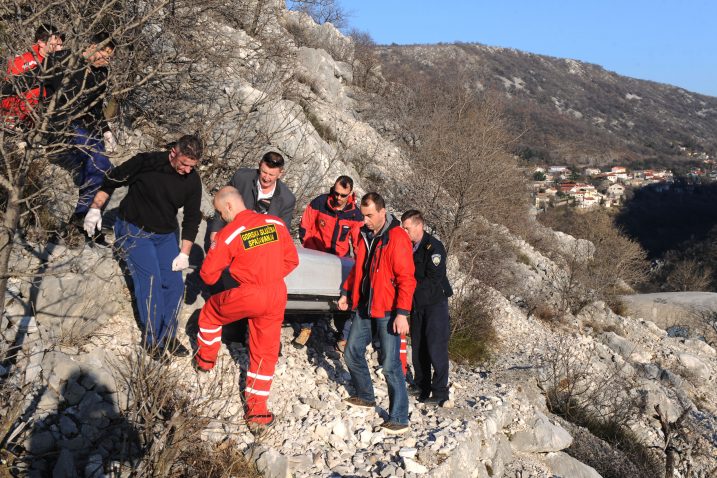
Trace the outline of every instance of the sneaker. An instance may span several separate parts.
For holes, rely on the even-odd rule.
[[[307,328],[302,328],[299,335],[296,337],[292,343],[295,348],[300,349],[305,347],[311,335],[311,329]]]
[[[380,426],[381,430],[388,434],[396,435],[405,433],[409,431],[410,429],[408,425],[390,421],[384,421]]]
[[[165,350],[175,357],[186,357],[190,355],[190,352],[176,337],[168,340],[165,345]]]
[[[343,340],[338,340],[336,346],[336,351],[342,354],[345,352],[347,341],[342,339]]]
[[[353,397],[349,397],[343,400],[344,403],[351,407],[370,409],[376,407],[376,401],[368,401],[358,397]]]

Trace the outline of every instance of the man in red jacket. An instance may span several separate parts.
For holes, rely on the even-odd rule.
[[[285,224],[277,217],[258,213],[247,209],[238,190],[230,185],[218,190],[214,200],[214,205],[224,221],[229,223],[217,233],[201,268],[200,276],[209,285],[216,283],[226,266],[239,286],[212,296],[203,307],[199,317],[198,350],[194,360],[194,367],[200,371],[209,371],[214,367],[221,342],[222,326],[244,318],[249,319],[249,365],[246,382],[245,395],[247,406],[246,419],[252,429],[273,425],[274,416],[267,408],[267,402],[279,351],[281,328],[287,301],[287,292],[284,279],[298,264],[298,254]]]
[[[380,426],[385,433],[398,434],[408,432],[408,400],[405,377],[400,361],[401,336],[409,332],[408,318],[416,285],[412,245],[409,237],[397,219],[386,212],[384,199],[376,192],[365,194],[361,201],[361,211],[364,217],[364,225],[361,229],[361,236],[356,245],[356,262],[343,286],[338,304],[339,309],[347,311],[350,305],[354,312],[354,317],[345,352],[345,359],[356,394],[344,400],[350,407],[373,408],[376,404],[370,373],[365,357],[365,351],[372,338],[372,329],[376,328],[382,351],[381,356],[383,371],[388,387],[389,401],[389,419]]]
[[[48,55],[62,49],[63,40],[59,31],[52,24],[41,24],[36,30],[34,38],[35,42],[30,51],[16,57],[8,64],[7,72],[9,76],[7,84],[3,85],[2,94],[3,98],[0,102],[0,109],[6,122],[11,123],[21,122],[25,120],[32,109],[36,106],[43,95],[39,79],[38,68]]]
[[[355,243],[358,238],[360,229],[363,224],[363,217],[357,205],[353,189],[353,180],[348,176],[342,175],[337,178],[329,193],[318,196],[308,204],[302,217],[299,232],[300,241],[305,248],[316,250],[333,254],[343,257],[348,257],[352,252]],[[351,324],[351,320],[341,320],[336,317],[335,322],[338,333],[337,347],[340,352],[344,351],[346,341]],[[304,321],[300,333],[294,341],[294,347],[303,348],[309,340],[313,323],[309,321]]]

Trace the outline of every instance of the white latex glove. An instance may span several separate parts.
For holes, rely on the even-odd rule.
[[[103,134],[105,150],[106,153],[111,154],[116,152],[118,146],[113,134],[111,131],[108,131]]]
[[[185,269],[189,267],[189,257],[187,254],[180,252],[178,256],[173,260],[172,265],[172,271],[180,271]]]
[[[83,225],[84,231],[91,237],[97,232],[101,230],[102,221],[101,214],[101,210],[97,208],[90,208],[88,212],[85,217]]]

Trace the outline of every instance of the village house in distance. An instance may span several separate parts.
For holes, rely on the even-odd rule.
[[[656,188],[669,189],[674,181],[674,176],[671,170],[631,170],[622,166],[612,166],[608,172],[597,168],[587,168],[581,172],[572,170],[565,166],[548,166],[546,167],[536,167],[533,172],[533,186],[534,206],[539,209],[568,205],[583,209],[602,207],[608,208],[621,206],[624,202],[627,191],[651,185]],[[690,174],[706,174],[703,170],[692,170]]]

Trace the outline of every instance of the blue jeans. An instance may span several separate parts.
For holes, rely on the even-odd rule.
[[[147,346],[161,345],[164,340],[173,338],[176,334],[178,313],[184,290],[184,285],[181,271],[171,271],[172,260],[179,254],[178,237],[176,232],[165,234],[150,233],[141,229],[135,225],[118,218],[115,223],[116,244],[127,264],[133,282],[135,299]]]
[[[86,129],[76,124],[72,125],[74,135],[72,139],[74,147],[67,156],[70,163],[76,170],[76,180],[79,185],[79,198],[75,210],[75,214],[85,216],[93,199],[103,182],[108,172],[113,168],[109,159],[105,154],[104,142],[102,138],[95,137]]]
[[[372,324],[376,326],[382,350],[382,359],[383,374],[388,385],[389,405],[389,421],[408,425],[408,398],[405,379],[400,360],[400,336],[393,332],[393,317],[371,318],[365,308],[359,308],[354,313],[344,357],[351,376],[352,383],[358,397],[371,402],[375,401],[374,390],[365,356],[366,348],[372,339]]]

